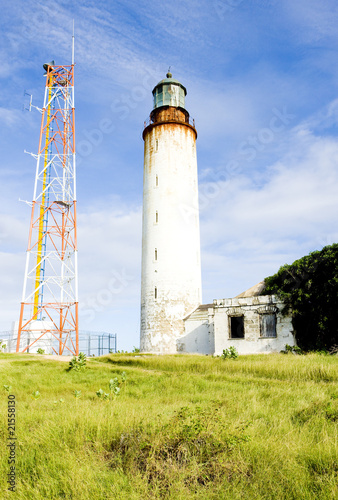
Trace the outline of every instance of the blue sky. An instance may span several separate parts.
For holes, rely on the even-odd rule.
[[[84,330],[103,330],[118,334],[118,348],[129,349],[139,344],[139,322],[143,154],[142,128],[152,108],[151,90],[171,66],[172,74],[189,90],[185,105],[196,122],[199,176],[203,301],[234,296],[277,271],[281,265],[338,240],[337,211],[338,163],[338,69],[337,62],[338,30],[338,4],[333,0],[282,0],[210,0],[156,2],[152,0],[84,2],[17,1],[9,3],[1,0],[0,71],[0,197],[0,331],[9,329],[19,313],[31,208],[19,199],[31,201],[36,162],[23,151],[37,152],[40,123],[40,113],[22,110],[28,99],[24,92],[33,93],[33,104],[42,107],[44,84],[42,64],[53,59],[59,64],[70,64],[72,20],[75,20],[76,50],[76,112],[80,309],[80,328]]]

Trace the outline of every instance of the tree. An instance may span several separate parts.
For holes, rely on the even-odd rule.
[[[282,314],[291,313],[296,339],[298,346],[305,350],[328,349],[338,343],[337,333],[338,327],[338,243],[324,247],[321,251],[314,251],[289,265],[282,266],[276,274],[265,279],[266,287],[262,293],[277,295],[284,303]]]

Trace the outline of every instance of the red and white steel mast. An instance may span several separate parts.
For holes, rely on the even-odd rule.
[[[78,355],[79,348],[78,335],[78,294],[77,271],[76,194],[75,129],[74,78],[74,34],[72,44],[72,64],[68,66],[55,65],[54,61],[43,66],[46,71],[46,81],[40,133],[38,155],[33,155],[36,159],[36,173],[23,290],[16,348],[16,352],[36,352],[38,347],[46,347],[49,352]]]

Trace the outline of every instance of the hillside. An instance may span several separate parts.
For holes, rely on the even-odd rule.
[[[242,356],[236,360],[196,356],[112,355],[88,360],[85,371],[68,371],[68,362],[42,356],[1,354],[0,358],[1,388],[1,498],[32,499],[172,499],[295,499],[338,499],[338,387],[338,357],[310,354],[305,356],[281,355]],[[15,396],[16,478],[16,495],[7,490],[8,450],[7,408],[9,394]],[[118,393],[115,376],[120,384]]]

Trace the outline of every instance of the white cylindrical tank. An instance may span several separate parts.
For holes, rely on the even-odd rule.
[[[40,348],[43,350],[45,354],[53,354],[53,349],[52,349],[54,338],[51,332],[54,327],[53,322],[44,320],[36,320],[31,322],[28,329],[25,338],[20,338],[20,349],[21,353],[29,344],[34,344],[24,352],[36,354]],[[12,327],[11,337],[9,340],[9,348],[8,352],[16,352],[19,321],[14,321]]]
[[[142,243],[141,316],[141,352],[173,353],[177,352],[177,342],[184,334],[184,317],[192,312],[201,302],[201,272],[196,145],[197,131],[190,123],[189,114],[185,109],[185,101],[186,89],[168,73],[166,79],[161,81],[153,90],[154,100],[154,108],[150,116],[150,122],[143,132],[144,144],[143,226]]]

